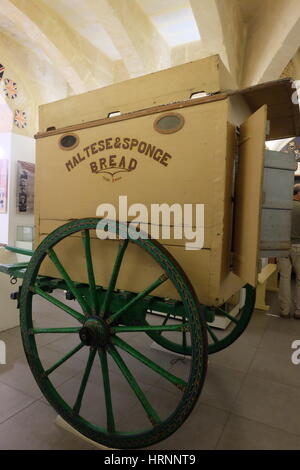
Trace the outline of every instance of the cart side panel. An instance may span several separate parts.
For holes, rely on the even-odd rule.
[[[77,131],[80,141],[78,147],[72,151],[65,151],[59,148],[60,135],[50,136],[37,140],[36,218],[37,230],[36,246],[39,241],[39,235],[45,233],[44,221],[61,221],[61,224],[71,219],[96,216],[96,210],[99,204],[109,203],[117,208],[119,204],[119,196],[127,196],[128,207],[138,202],[147,206],[149,213],[151,204],[205,204],[205,227],[204,248],[210,248],[214,236],[223,237],[223,215],[226,147],[227,143],[227,99],[180,110],[185,120],[185,126],[178,132],[171,135],[154,132],[153,123],[160,114],[145,116],[130,120]],[[119,138],[123,143],[125,139],[143,141],[155,148],[165,150],[171,157],[166,160],[167,167],[144,153],[139,153],[136,147],[132,149],[113,148],[92,154],[90,145],[108,139],[112,146]],[[99,160],[104,158],[108,165],[111,155],[115,156],[114,161],[120,166],[124,155],[126,168],[134,161],[136,165],[134,170],[116,174],[114,178],[108,173],[92,173],[91,165],[97,164],[97,172],[100,168]],[[177,245],[185,245],[185,239],[175,241]],[[82,149],[89,148],[89,157]],[[216,184],[220,190],[216,192]]]
[[[35,246],[51,231],[69,220],[96,216],[96,208],[101,203],[109,203],[118,208],[119,195],[128,195],[128,205],[139,202],[145,204],[149,210],[151,203],[205,204],[205,226],[204,249],[195,251],[185,250],[185,240],[162,240],[163,244],[174,254],[193,284],[201,302],[212,305],[218,303],[222,266],[222,254],[223,238],[229,227],[225,223],[224,211],[225,195],[232,193],[230,188],[226,188],[227,183],[231,185],[231,178],[226,178],[226,170],[232,166],[226,161],[228,132],[228,100],[223,100],[194,106],[177,110],[184,116],[185,125],[179,132],[170,135],[157,133],[152,125],[159,114],[151,115],[76,131],[80,140],[78,147],[72,151],[64,151],[59,146],[60,135],[48,136],[37,140],[37,197],[36,216],[37,232]],[[167,167],[139,152],[135,149],[131,151],[116,148],[88,155],[82,150],[101,140],[111,139],[109,143],[116,142],[117,138],[135,138],[163,149],[172,156]],[[91,163],[96,162],[99,168],[99,157],[108,160],[111,154],[117,155],[116,162],[125,155],[127,163],[133,158],[138,162],[134,171],[122,173],[113,182],[107,174],[96,174],[91,171]],[[78,261],[67,248],[68,256],[62,255],[65,267],[77,282],[85,282],[84,274],[78,267]],[[140,292],[145,286],[143,276],[136,275],[131,278],[124,276],[124,283],[119,279],[118,288]],[[126,259],[134,272],[141,264],[143,260],[137,261],[137,256],[130,256]],[[82,254],[81,239],[72,241],[74,253]],[[107,280],[99,268],[96,278],[98,283],[105,286]],[[49,263],[44,266],[42,273],[46,275],[53,275],[53,270]],[[65,165],[75,157],[79,162],[73,167]],[[166,288],[160,294],[171,298],[172,292]],[[96,272],[100,263],[96,263]],[[233,158],[232,151],[229,158]],[[149,280],[151,271],[149,267]]]
[[[263,106],[246,121],[241,127],[241,131],[239,151],[239,158],[236,184],[235,205],[234,246],[234,273],[250,285],[255,286],[257,282],[257,265],[259,249],[262,197],[262,186],[264,170],[264,155],[266,132],[267,106]]]

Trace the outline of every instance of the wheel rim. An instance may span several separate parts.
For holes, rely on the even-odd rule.
[[[207,309],[208,317],[213,313],[213,316],[217,315],[230,320],[231,324],[225,331],[217,329],[210,325],[207,320],[206,324],[208,335],[208,354],[212,354],[221,351],[229,346],[238,339],[246,328],[251,318],[255,303],[255,290],[251,285],[246,285],[244,288],[246,292],[245,302],[243,307],[239,309],[239,312],[234,316],[224,310],[224,308],[218,307],[210,307],[210,308],[202,306],[203,310]],[[180,334],[178,332],[177,342],[172,341],[166,337],[168,333],[149,332],[149,336],[158,344],[169,351],[188,356],[192,354],[192,349],[187,343],[184,332]],[[161,321],[161,325],[168,325],[170,320],[174,323],[176,321],[174,317],[166,315]],[[177,322],[183,321],[182,318],[177,318]]]
[[[222,316],[231,321],[231,325],[225,331],[214,329],[209,325],[207,325],[207,329],[209,338],[208,353],[211,354],[218,352],[228,347],[238,339],[246,328],[250,320],[254,309],[255,301],[255,288],[247,284],[244,288],[246,292],[245,302],[243,307],[239,309],[239,311],[236,316],[231,315],[221,308],[215,308],[215,314]]]
[[[99,288],[96,284],[93,268],[93,257],[90,240],[90,231],[96,229],[99,219],[84,219],[70,222],[51,233],[41,244],[35,252],[28,267],[23,283],[20,302],[22,335],[25,352],[32,372],[41,390],[49,402],[64,419],[82,434],[106,446],[116,448],[130,448],[145,447],[168,437],[183,423],[193,409],[204,382],[207,362],[207,339],[204,319],[194,292],[188,280],[179,266],[169,253],[155,241],[143,239],[134,240],[129,233],[128,238],[120,242],[110,280],[100,304]],[[138,349],[136,345],[130,343],[131,333],[137,335],[149,333],[149,326],[133,317],[125,321],[126,314],[164,282],[172,282],[180,296],[185,313],[185,321],[183,327],[190,339],[192,352],[191,361],[187,362],[184,378],[154,361]],[[162,270],[162,275],[143,291],[132,298],[120,309],[112,310],[113,298],[118,276],[129,243],[134,243],[151,255]],[[118,430],[119,423],[114,406],[114,390],[110,378],[116,375],[111,368],[112,363],[130,390],[135,400],[144,413],[149,424],[147,428]],[[176,404],[168,416],[161,417],[148,399],[144,388],[139,385],[137,376],[138,368],[132,372],[132,362],[128,368],[124,355],[157,375],[159,383],[163,382],[176,388]],[[82,237],[84,260],[89,282],[84,288],[72,281],[59,259],[54,249],[64,239],[80,232]],[[106,416],[103,424],[83,416],[83,411],[90,381],[94,380],[93,370],[97,361],[102,374],[102,397]],[[39,277],[40,267],[46,257],[50,259],[60,273],[62,282],[78,303],[78,307],[74,308],[50,294],[45,286],[43,278]],[[73,377],[57,387],[50,377],[83,352],[87,353],[87,358],[82,373],[74,376],[79,386],[75,394],[76,399],[68,402],[62,391],[65,383],[72,382]],[[49,366],[44,364],[40,352],[43,348],[36,339],[47,335],[64,335],[62,340],[67,341],[70,336],[78,338],[78,343]],[[61,315],[64,314],[78,326],[43,327],[36,323],[32,306],[34,296],[41,298]],[[170,331],[178,332],[177,325],[165,327]],[[116,224],[116,230],[122,230],[122,224]],[[120,337],[125,334],[130,336],[125,341]],[[55,339],[50,346],[59,341]]]

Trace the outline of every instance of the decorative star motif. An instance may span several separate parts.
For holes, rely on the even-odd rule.
[[[15,113],[14,120],[14,124],[19,128],[25,128],[27,125],[27,116],[26,112],[20,110],[16,110]]]
[[[0,82],[2,80],[5,69],[5,68],[1,63],[0,65]]]
[[[13,99],[15,99],[17,96],[17,84],[10,79],[5,79],[4,82],[4,91],[7,97]]]

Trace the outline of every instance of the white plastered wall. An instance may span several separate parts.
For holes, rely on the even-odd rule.
[[[0,243],[4,243],[13,246],[18,246],[16,234],[18,225],[29,226],[33,226],[34,222],[33,215],[27,215],[17,214],[16,209],[16,193],[17,161],[19,160],[33,163],[35,160],[35,142],[33,138],[28,137],[8,132],[2,132],[0,135],[0,146],[2,149],[2,158],[9,159],[8,172],[8,210],[7,214],[0,214]],[[15,327],[19,324],[19,312],[16,301],[10,299],[10,294],[18,290],[20,282],[12,286],[9,278],[6,274],[0,273],[0,331],[6,330]],[[0,248],[0,263],[5,264],[11,264],[30,259],[27,257],[23,257],[8,252],[4,248]],[[31,248],[30,245],[25,248]]]

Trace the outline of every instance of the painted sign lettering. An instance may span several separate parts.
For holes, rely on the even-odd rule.
[[[82,149],[82,151],[77,153],[65,163],[66,169],[70,172],[83,162],[89,160],[90,169],[93,174],[99,174],[106,175],[105,181],[116,181],[121,179],[120,174],[126,172],[132,172],[137,168],[139,161],[138,154],[135,158],[128,154],[128,152],[133,152],[144,156],[150,158],[155,162],[165,167],[167,167],[172,156],[169,153],[153,144],[135,138],[123,137],[110,137],[91,144]]]

